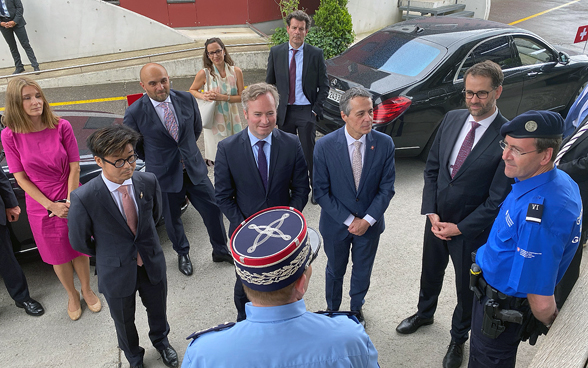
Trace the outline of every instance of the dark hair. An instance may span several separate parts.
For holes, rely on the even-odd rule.
[[[503,84],[504,76],[500,66],[496,63],[489,60],[484,61],[474,65],[467,70],[464,76],[464,83],[469,75],[486,77],[491,79],[492,83],[492,87],[495,89]]]
[[[234,62],[230,56],[224,44],[220,38],[213,37],[215,38],[210,38],[205,41],[204,47],[204,51],[202,59],[203,59],[203,66],[209,70],[212,76],[215,75],[212,61],[211,60],[208,55],[207,46],[213,43],[217,43],[221,47],[224,52],[224,62],[230,66],[234,66]]]
[[[86,144],[94,156],[102,158],[122,153],[128,144],[132,144],[133,149],[141,138],[141,134],[126,126],[118,124],[115,124],[95,131],[86,139]]]
[[[300,10],[296,10],[292,12],[286,17],[286,22],[289,28],[292,17],[293,18],[299,21],[304,21],[306,25],[306,29],[307,31],[310,27],[311,23],[311,18],[304,11]]]
[[[558,138],[535,138],[535,145],[538,152],[543,152],[549,148],[553,148],[553,154],[552,152],[551,162],[554,162],[559,151],[562,141],[562,137]]]
[[[348,117],[350,113],[350,102],[353,98],[357,97],[361,97],[372,98],[371,93],[364,88],[360,86],[356,86],[349,89],[343,94],[339,103],[340,110]]]

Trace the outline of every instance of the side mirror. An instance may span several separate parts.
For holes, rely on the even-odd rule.
[[[565,65],[566,65],[570,62],[570,58],[568,54],[564,52],[559,52],[559,62]]]

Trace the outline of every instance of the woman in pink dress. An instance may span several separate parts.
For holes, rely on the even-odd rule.
[[[82,293],[88,307],[93,313],[101,310],[101,302],[90,287],[89,258],[85,255],[74,250],[69,243],[67,223],[70,193],[79,186],[80,162],[78,146],[70,123],[54,115],[39,85],[28,77],[15,77],[8,84],[6,94],[6,107],[2,122],[7,128],[1,131],[1,139],[9,169],[26,195],[26,208],[32,232],[40,254],[44,262],[53,265],[55,272],[68,294],[68,315],[73,320],[79,319],[82,313],[80,295],[74,284],[74,270],[80,280]]]

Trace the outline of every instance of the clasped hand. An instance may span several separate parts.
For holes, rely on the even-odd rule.
[[[56,216],[60,218],[67,218],[70,205],[70,203],[52,202],[47,208],[47,210],[51,212],[48,217],[51,217]]]
[[[448,241],[452,239],[453,236],[461,235],[461,231],[459,229],[456,224],[448,222],[441,222],[440,217],[436,214],[429,214],[428,217],[432,225],[431,230],[435,236],[442,240]]]

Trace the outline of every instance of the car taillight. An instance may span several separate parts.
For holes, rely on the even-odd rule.
[[[402,96],[398,96],[386,100],[376,106],[374,110],[373,124],[382,124],[387,123],[395,119],[399,116],[406,111],[411,104],[411,99]]]

